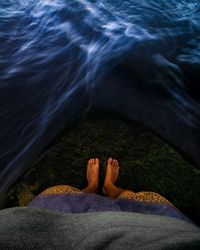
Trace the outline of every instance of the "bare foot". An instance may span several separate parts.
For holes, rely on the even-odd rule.
[[[92,188],[94,188],[95,192],[98,188],[99,180],[99,159],[97,158],[95,159],[91,159],[88,161],[87,170],[87,174],[88,186]]]
[[[116,181],[118,177],[119,173],[119,164],[117,160],[110,158],[109,157],[107,167],[105,180],[104,183],[103,192],[106,196],[107,195],[107,191],[106,191],[110,185],[114,184]]]

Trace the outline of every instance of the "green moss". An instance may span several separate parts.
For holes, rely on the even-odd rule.
[[[100,183],[101,187],[105,173],[106,162],[108,157],[114,157],[120,161],[120,175],[117,184],[124,188],[136,191],[153,191],[158,192],[167,198],[184,213],[200,224],[200,203],[199,199],[200,189],[200,171],[196,170],[179,155],[173,148],[138,124],[133,123],[122,118],[111,114],[100,113],[93,115],[86,120],[77,122],[71,129],[64,131],[40,157],[24,176],[19,180],[17,184],[10,188],[7,194],[6,207],[22,205],[26,205],[33,197],[48,187],[60,184],[68,184],[82,189],[86,184],[85,172],[88,159],[92,157],[96,157],[100,158],[101,169],[100,172]],[[102,192],[100,187],[99,193]]]

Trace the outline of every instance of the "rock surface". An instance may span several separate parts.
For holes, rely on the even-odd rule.
[[[94,157],[100,158],[100,183],[99,194],[102,194],[101,190],[105,171],[107,158],[111,156],[119,160],[120,164],[120,175],[117,183],[120,187],[136,191],[154,191],[159,193],[168,199],[178,208],[195,222],[200,224],[200,202],[199,198],[200,190],[200,171],[195,169],[180,156],[173,148],[138,124],[126,120],[122,117],[110,113],[100,112],[88,116],[85,120],[79,121],[72,127],[66,130],[41,154],[39,158],[23,177],[20,178],[17,183],[10,188],[7,194],[5,207],[18,206],[26,206],[30,200],[46,188],[55,185],[64,184],[68,184],[82,189],[87,183],[85,175],[87,160]]]

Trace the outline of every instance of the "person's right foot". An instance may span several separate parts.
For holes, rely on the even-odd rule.
[[[99,160],[98,158],[94,159],[93,158],[88,161],[87,170],[87,174],[88,186],[92,187],[93,189],[94,187],[94,191],[95,193],[98,188],[99,180]]]
[[[118,177],[119,173],[119,164],[117,160],[110,158],[108,160],[107,166],[106,175],[104,183],[103,192],[106,196],[107,194],[107,190],[111,184],[112,186],[116,181]]]

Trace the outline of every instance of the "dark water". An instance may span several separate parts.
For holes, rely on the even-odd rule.
[[[134,0],[124,1],[104,0],[100,1],[76,0],[71,1],[67,0],[1,0],[0,7],[0,176],[0,193],[4,192],[29,166],[48,142],[54,138],[66,125],[70,125],[76,119],[98,108],[105,108],[124,115],[129,118],[140,122],[173,145],[198,168],[200,167],[200,156],[199,152],[200,142],[200,94],[198,90],[200,75],[200,5],[199,0],[168,0]]]

